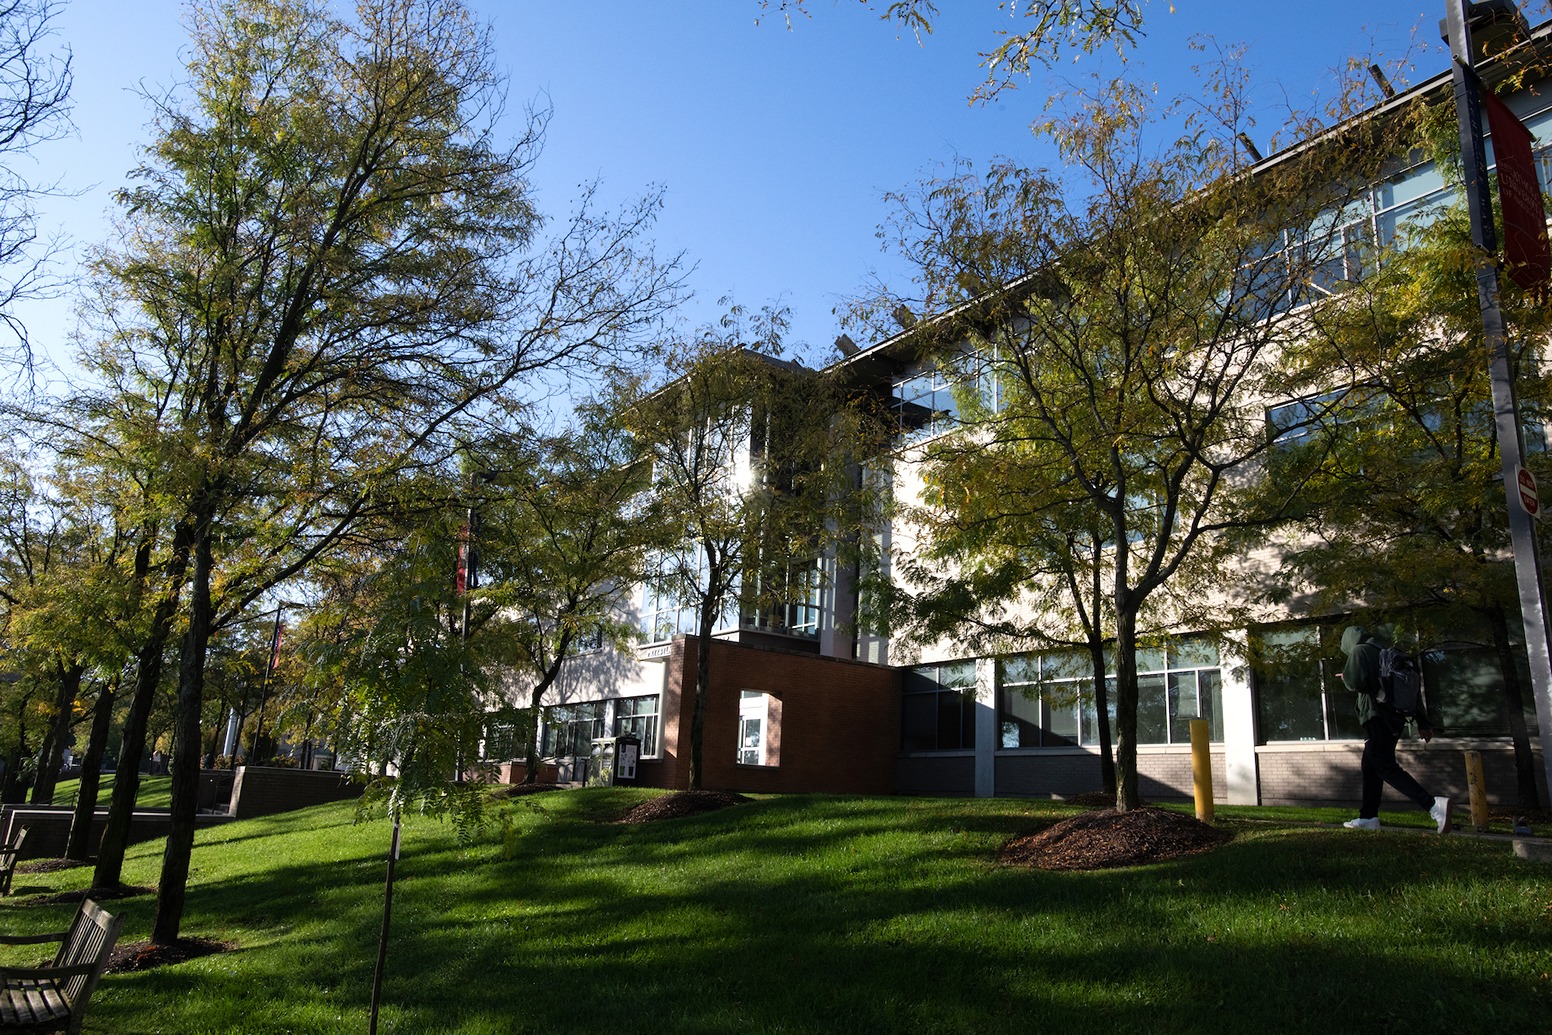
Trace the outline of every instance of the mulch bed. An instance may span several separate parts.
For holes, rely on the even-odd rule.
[[[50,873],[84,866],[95,865],[95,860],[79,860],[63,858],[42,858],[19,862],[16,867],[16,873]]]
[[[88,898],[98,902],[110,901],[118,899],[155,894],[157,889],[153,887],[123,885],[109,888],[91,888],[54,894],[30,899],[30,904],[42,905],[65,904],[77,904]]]
[[[715,810],[748,802],[749,798],[736,793],[713,791],[682,791],[658,797],[633,807],[617,820],[622,823],[643,823],[698,815]]]
[[[1148,806],[1119,813],[1112,809],[1087,812],[1059,822],[1039,832],[1009,841],[1002,850],[999,860],[1010,865],[1029,866],[1049,870],[1095,870],[1143,864],[1185,857],[1214,849],[1233,836],[1189,816]]]
[[[1528,809],[1505,805],[1489,807],[1488,813],[1494,829],[1501,827],[1511,827],[1518,820],[1523,820],[1537,834],[1545,836],[1552,833],[1552,811],[1545,809]],[[1469,802],[1457,801],[1454,807],[1454,821],[1457,825],[1470,823],[1470,811]]]
[[[185,938],[166,945],[155,945],[147,941],[116,945],[111,955],[107,971],[112,972],[136,971],[180,963],[205,956],[234,950],[238,948],[237,943],[201,938]]]

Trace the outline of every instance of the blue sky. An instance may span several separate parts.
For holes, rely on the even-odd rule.
[[[715,318],[723,294],[751,307],[774,301],[793,310],[793,337],[822,358],[841,327],[832,312],[876,276],[894,283],[906,273],[902,261],[882,251],[874,230],[890,215],[883,192],[904,187],[959,156],[978,163],[1002,154],[1032,165],[1049,164],[1052,156],[1027,131],[1049,92],[1044,72],[987,106],[966,103],[981,77],[977,56],[1010,21],[994,0],[939,0],[938,30],[918,44],[852,0],[813,0],[789,31],[780,15],[762,15],[758,0],[472,0],[478,14],[493,23],[499,61],[510,76],[513,114],[530,101],[553,108],[545,150],[533,177],[542,210],[561,217],[570,207],[582,182],[599,178],[605,199],[624,200],[655,184],[666,189],[666,206],[654,235],[661,253],[683,251],[696,268],[684,320],[693,325]],[[1416,26],[1425,24],[1416,80],[1446,69],[1435,28],[1444,4],[1417,0],[1215,0],[1151,0],[1147,37],[1126,67],[1111,55],[1062,66],[1059,75],[1128,74],[1171,97],[1191,87],[1189,37],[1209,31],[1222,43],[1244,43],[1268,117],[1282,100],[1331,91],[1334,70],[1351,55],[1403,53]],[[44,207],[44,228],[62,230],[82,246],[105,238],[112,192],[135,162],[149,113],[136,89],[162,90],[177,83],[183,35],[179,4],[163,0],[69,0],[56,24],[75,55],[75,138],[43,146],[29,175],[82,193]],[[22,311],[41,351],[59,357],[71,321],[67,297]],[[1540,1],[1524,5],[1533,23],[1547,16]]]

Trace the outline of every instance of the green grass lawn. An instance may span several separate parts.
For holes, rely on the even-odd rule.
[[[792,1032],[1546,1031],[1552,1014],[1552,868],[1515,859],[1505,842],[1396,832],[1373,834],[1220,816],[1237,837],[1215,853],[1111,872],[1053,873],[999,867],[994,856],[1005,840],[1071,814],[1066,806],[1034,801],[778,796],[700,817],[639,826],[606,822],[650,791],[611,789],[548,794],[500,803],[497,822],[468,844],[433,820],[408,821],[395,892],[392,941],[380,1031],[401,1033]],[[92,1004],[86,1030],[110,1033],[364,1033],[382,910],[386,820],[355,824],[349,806],[328,806],[203,831],[196,852],[184,934],[236,941],[240,950],[147,971],[107,975]],[[18,874],[16,896],[0,904],[0,929],[29,932],[62,926],[72,907],[35,904],[39,894],[82,887],[90,870]],[[110,905],[127,914],[126,940],[147,936],[155,899],[147,894]],[[133,847],[125,880],[154,884],[160,847]]]
[[[137,806],[144,808],[170,808],[171,780],[168,776],[151,776],[142,774],[136,797]],[[74,805],[79,786],[79,778],[58,781],[53,801],[57,805]],[[101,775],[97,801],[99,807],[106,808],[110,800],[114,781],[114,773],[108,772]]]

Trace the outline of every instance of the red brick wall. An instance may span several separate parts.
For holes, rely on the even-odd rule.
[[[345,773],[255,766],[236,768],[230,813],[235,819],[275,814],[322,803],[359,798],[363,791],[363,786],[350,780]]]
[[[30,806],[19,804],[0,807],[0,840],[10,841],[19,827],[26,827],[29,832],[18,857],[22,860],[61,857],[65,850],[73,817],[73,808],[68,806]],[[136,843],[167,837],[170,823],[170,812],[166,810],[133,812],[128,841]],[[94,855],[106,823],[107,809],[95,810],[90,844]],[[230,817],[201,814],[195,821],[200,828],[230,822]]]
[[[711,645],[711,680],[704,723],[702,787],[706,789],[780,793],[814,792],[892,794],[899,737],[901,673],[859,662],[746,646],[714,639]],[[690,727],[693,707],[697,638],[689,637],[673,642],[663,702],[662,759],[642,761],[637,782],[651,786],[682,788],[688,785]],[[740,699],[744,690],[768,693],[778,700],[772,703],[770,741],[778,745],[779,765],[745,766],[736,763]]]
[[[1324,744],[1317,749],[1278,745],[1257,748],[1262,804],[1357,805],[1361,791],[1361,742]],[[1406,739],[1398,746],[1397,760],[1430,794],[1451,796],[1459,806],[1468,800],[1464,754],[1467,749],[1482,752],[1486,795],[1490,804],[1511,804],[1517,800],[1517,780],[1512,746],[1503,741],[1438,738],[1426,746],[1418,739]],[[1409,809],[1415,807],[1387,785],[1382,802],[1382,809]],[[1540,745],[1533,740],[1535,769],[1542,798],[1546,800]]]
[[[515,784],[522,783],[526,777],[527,771],[526,762],[501,762],[494,766],[493,782],[501,784]],[[554,783],[559,779],[556,764],[541,762],[537,769],[536,783]],[[479,774],[479,778],[483,778],[484,774]]]

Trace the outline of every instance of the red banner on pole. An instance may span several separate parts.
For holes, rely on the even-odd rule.
[[[1504,253],[1509,275],[1520,287],[1541,297],[1545,295],[1552,272],[1552,254],[1549,249],[1545,212],[1533,154],[1534,139],[1521,121],[1484,84],[1481,95],[1488,114],[1497,172],[1504,226]]]
[[[464,594],[468,588],[469,531],[469,526],[466,524],[461,526],[459,535],[460,539],[457,554],[457,566],[455,584],[457,594]]]

